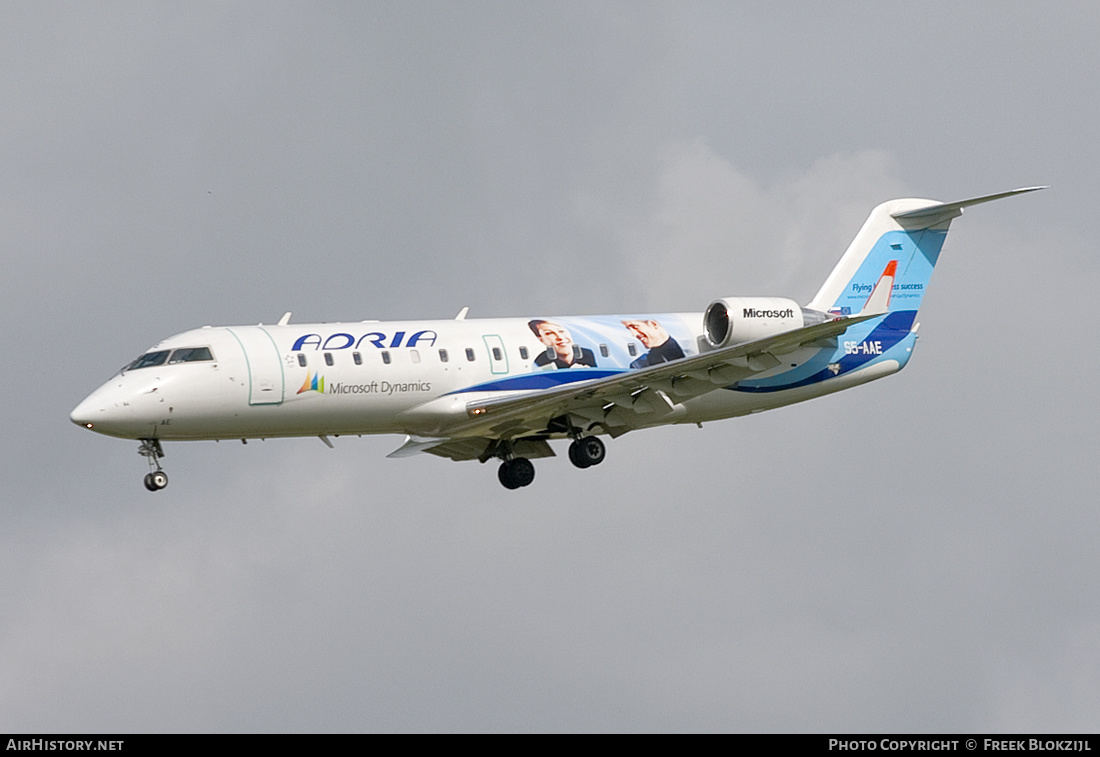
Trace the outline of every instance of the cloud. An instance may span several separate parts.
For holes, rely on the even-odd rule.
[[[878,149],[824,157],[802,171],[760,181],[716,151],[702,138],[670,141],[660,148],[648,191],[596,203],[589,192],[578,206],[582,223],[600,227],[614,241],[620,263],[644,308],[664,310],[702,310],[711,299],[732,294],[793,295],[806,302],[838,259],[872,207],[884,198],[905,195],[892,156]]]

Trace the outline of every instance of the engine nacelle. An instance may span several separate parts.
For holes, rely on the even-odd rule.
[[[826,320],[826,316],[815,311],[805,310],[792,299],[773,297],[758,297],[740,298],[733,297],[715,300],[704,313],[704,337],[711,348],[719,348],[756,340]]]

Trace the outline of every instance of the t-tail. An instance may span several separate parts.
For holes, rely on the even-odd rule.
[[[944,243],[951,221],[962,214],[966,207],[1045,188],[1030,187],[949,203],[913,198],[892,200],[876,206],[840,261],[807,307],[837,316],[893,314],[890,320],[894,328],[908,329],[912,325]]]

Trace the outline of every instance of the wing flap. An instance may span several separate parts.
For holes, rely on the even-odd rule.
[[[498,444],[497,438],[480,437],[432,438],[416,437],[409,435],[402,446],[386,456],[390,458],[410,457],[422,453],[427,453],[457,461],[476,460],[484,460],[491,456]],[[517,439],[511,443],[513,454],[532,459],[557,456],[545,439]]]

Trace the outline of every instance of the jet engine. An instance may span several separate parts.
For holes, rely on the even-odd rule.
[[[825,314],[803,308],[794,301],[786,298],[770,297],[731,298],[718,299],[708,307],[704,315],[704,337],[711,348],[719,348],[748,342],[828,320]]]

